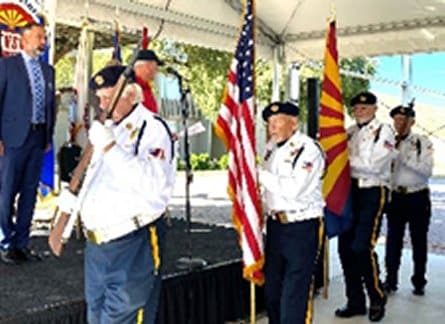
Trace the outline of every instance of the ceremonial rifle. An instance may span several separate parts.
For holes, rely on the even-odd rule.
[[[89,141],[78,164],[74,170],[68,188],[72,193],[78,195],[77,208],[70,214],[65,212],[61,212],[52,229],[48,238],[48,243],[53,254],[57,256],[61,256],[63,249],[63,245],[68,241],[75,223],[81,204],[86,194],[87,188],[82,188],[81,184],[92,158],[94,150],[92,145]],[[139,43],[133,53],[132,59],[131,59],[126,68],[119,78],[116,86],[116,90],[113,94],[109,109],[106,114],[102,114],[98,119],[103,123],[107,118],[111,118],[113,113],[126,85],[127,85],[132,73],[134,64],[136,61],[141,48]],[[80,193],[82,189],[82,195]],[[93,178],[94,176],[89,177]]]

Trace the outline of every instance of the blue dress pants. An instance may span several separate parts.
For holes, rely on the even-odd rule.
[[[312,314],[311,306],[312,302],[311,286],[319,245],[320,227],[323,221],[316,219],[283,224],[269,218],[267,222],[267,232],[265,254],[265,294],[267,310],[270,324],[302,324],[311,322]]]
[[[87,242],[85,254],[85,287],[87,306],[87,318],[89,324],[113,324],[138,323],[151,324],[155,322],[159,296],[155,289],[161,289],[154,286],[159,276],[156,261],[159,257],[152,254],[159,248],[153,248],[149,225],[128,234],[115,240],[99,245]],[[160,218],[152,224],[156,228],[163,225],[164,220]],[[159,234],[157,238],[160,245],[163,239]]]
[[[0,249],[5,250],[17,248],[19,249],[28,247],[29,240],[30,228],[35,206],[38,185],[44,156],[45,142],[45,127],[37,129],[30,129],[29,133],[23,145],[17,148],[5,146],[5,150],[4,155],[0,157]],[[13,220],[11,213],[15,199],[18,193],[19,196],[17,206],[17,211],[15,220]]]

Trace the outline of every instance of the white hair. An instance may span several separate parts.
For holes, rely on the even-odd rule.
[[[141,87],[136,83],[130,83],[132,84],[127,84],[124,89],[121,96],[122,97],[134,96],[133,103],[132,101],[133,104],[141,102],[143,99],[143,91]],[[109,94],[105,91],[110,88],[102,88],[96,91],[96,96],[100,98],[108,95]]]
[[[142,65],[148,61],[145,60],[138,60],[134,63],[134,67],[136,67]]]
[[[130,95],[134,95],[133,103],[138,103],[142,101],[143,99],[143,92],[141,87],[136,83],[130,83],[132,84],[127,84],[122,94],[122,97],[126,97]]]

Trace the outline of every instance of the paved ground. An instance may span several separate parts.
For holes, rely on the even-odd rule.
[[[432,209],[433,210],[429,235],[429,283],[425,297],[421,298],[412,295],[409,280],[411,273],[411,253],[408,234],[405,238],[405,248],[403,254],[400,291],[389,299],[387,310],[387,315],[383,321],[384,323],[437,324],[442,323],[445,316],[445,311],[443,307],[445,280],[443,273],[445,265],[445,179],[435,179],[431,185]],[[231,226],[230,214],[231,206],[226,193],[226,172],[197,172],[190,188],[191,215],[192,221],[213,223],[227,226]],[[314,323],[321,324],[348,323],[352,324],[369,323],[368,317],[358,317],[348,320],[337,320],[333,315],[334,310],[345,303],[343,281],[339,262],[336,251],[336,239],[330,241],[330,259],[329,263],[330,274],[329,298],[325,299],[319,296],[315,301],[314,316]],[[185,186],[184,174],[179,173],[171,205],[171,209],[173,217],[184,217],[184,190]],[[386,228],[384,223],[377,250],[381,264],[384,253],[384,245]],[[267,318],[264,314],[257,317],[257,323],[264,324],[268,322]],[[239,323],[249,323],[249,321],[240,321]]]
[[[207,171],[194,173],[194,180],[190,187],[191,217],[193,221],[231,226],[231,204],[226,193],[227,173],[222,171]],[[432,216],[429,234],[429,251],[438,254],[445,254],[445,179],[432,180],[431,188],[432,206]],[[184,217],[185,195],[185,180],[184,173],[179,171],[171,205],[172,216],[180,218]],[[386,225],[384,221],[382,228],[379,243],[385,243]],[[409,236],[406,232],[405,239],[405,247],[410,248]]]

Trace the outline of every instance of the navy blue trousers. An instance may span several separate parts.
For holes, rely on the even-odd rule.
[[[379,302],[384,298],[384,294],[381,282],[379,278],[379,269],[377,255],[374,250],[376,242],[380,232],[381,220],[387,197],[387,189],[384,187],[360,188],[353,184],[352,191],[353,213],[353,223],[350,229],[339,236],[338,249],[343,270],[345,281],[346,294],[348,301],[348,305],[352,307],[363,308],[367,305],[363,287],[364,282],[371,302]]]
[[[0,157],[0,248],[4,250],[16,248],[24,248],[28,246],[29,240],[30,228],[35,206],[38,185],[44,156],[45,142],[45,128],[34,130],[30,129],[28,136],[23,145],[17,148],[5,147],[4,155]],[[13,220],[11,212],[17,194],[19,195],[17,206],[17,211],[15,220]]]
[[[159,277],[156,261],[161,262],[162,258],[159,254],[155,256],[156,250],[162,253],[158,248],[153,247],[152,234],[148,228],[152,225],[155,229],[159,246],[164,244],[159,241],[164,239],[165,234],[157,235],[160,231],[165,231],[165,221],[161,218],[152,224],[110,242],[99,245],[87,243],[85,253],[85,287],[87,306],[87,318],[89,324],[114,324],[139,323],[150,324],[155,323],[157,308],[159,302],[160,282],[157,282]]]
[[[318,219],[282,224],[269,218],[267,222],[267,232],[265,254],[265,294],[268,316],[270,324],[303,324],[311,321],[312,313],[311,307],[312,301],[311,286],[319,244],[320,228],[322,221]]]
[[[402,248],[403,248],[403,241],[406,225],[408,222],[412,246],[413,268],[413,273],[411,280],[414,286],[421,288],[426,284],[427,244],[427,237],[431,216],[431,203],[428,189],[417,192],[408,194],[393,193],[391,202],[389,206],[387,215],[388,227],[386,246],[386,256],[385,260],[387,271],[387,280],[389,284],[397,286],[398,282],[398,273],[400,265]]]

